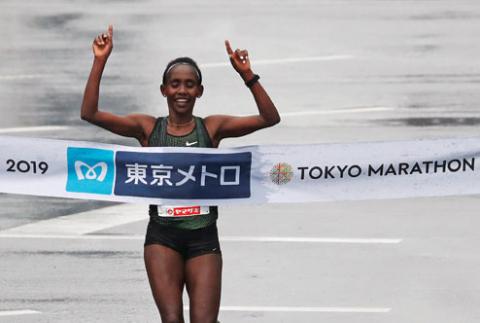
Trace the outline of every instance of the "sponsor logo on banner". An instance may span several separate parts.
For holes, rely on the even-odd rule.
[[[269,176],[272,182],[278,185],[281,185],[286,184],[291,181],[293,177],[293,173],[292,166],[287,163],[278,163],[273,166],[273,167],[269,173]]]
[[[246,198],[250,197],[251,166],[252,156],[250,152],[223,154],[179,153],[145,153],[118,151],[116,155],[116,166],[115,195],[178,199],[221,199]]]
[[[189,207],[177,207],[169,209],[168,208],[168,213],[169,215],[178,217],[185,216],[190,216],[197,215],[201,214],[200,210],[201,212],[200,206],[193,206]]]
[[[69,192],[77,192],[99,194],[112,194],[114,175],[114,154],[112,150],[85,148],[67,147],[67,158],[68,172],[66,190]]]

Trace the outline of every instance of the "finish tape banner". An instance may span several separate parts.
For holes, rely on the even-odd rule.
[[[474,194],[480,193],[480,138],[475,138],[336,144],[281,145],[252,146],[227,149],[192,148],[143,148],[75,141],[1,136],[0,141],[0,192],[31,195],[167,205],[218,205],[236,203],[288,203],[342,200],[377,199]]]

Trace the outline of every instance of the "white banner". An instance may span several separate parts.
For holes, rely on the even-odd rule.
[[[5,136],[0,138],[0,192],[33,195],[169,205],[220,205],[228,203],[273,203],[395,198],[475,194],[480,193],[480,165],[477,159],[480,153],[480,138],[338,144],[288,145],[253,146],[225,149],[191,148],[151,148],[131,147],[84,142]]]

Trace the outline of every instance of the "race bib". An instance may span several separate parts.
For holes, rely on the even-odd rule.
[[[209,206],[176,206],[158,205],[158,215],[162,217],[181,217],[201,215],[205,214],[209,214],[210,209]]]

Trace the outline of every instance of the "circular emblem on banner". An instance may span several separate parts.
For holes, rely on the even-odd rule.
[[[274,165],[269,174],[270,178],[272,182],[278,185],[282,185],[287,183],[290,182],[293,177],[293,175],[292,166],[286,163],[279,163]]]

